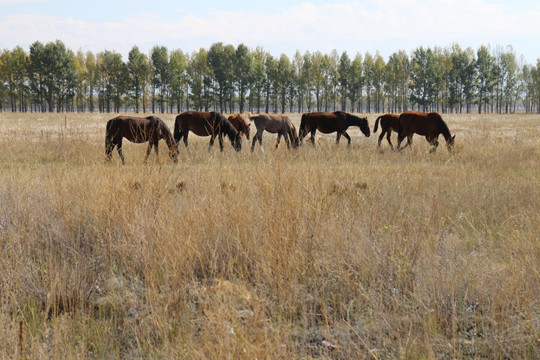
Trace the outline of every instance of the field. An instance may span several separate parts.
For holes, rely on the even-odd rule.
[[[159,162],[153,153],[145,166],[142,162],[147,145],[125,144],[126,166],[121,165],[116,151],[111,165],[104,162],[104,127],[111,114],[0,114],[0,358],[41,359],[55,358],[302,359],[458,359],[463,358],[540,359],[540,115],[443,115],[457,141],[454,153],[448,153],[443,138],[436,154],[429,154],[428,142],[416,135],[411,150],[391,152],[385,139],[381,150],[376,149],[379,132],[366,139],[357,129],[350,130],[354,143],[347,149],[345,139],[336,147],[335,136],[318,136],[316,148],[307,143],[295,151],[287,151],[284,142],[274,151],[275,135],[264,133],[265,152],[249,152],[250,142],[237,154],[226,139],[224,154],[215,143],[212,154],[207,151],[208,138],[190,137],[191,153],[181,146],[178,165],[168,159],[163,141]],[[174,114],[160,116],[173,129]],[[372,129],[376,115],[367,115]],[[298,125],[300,114],[290,114]]]

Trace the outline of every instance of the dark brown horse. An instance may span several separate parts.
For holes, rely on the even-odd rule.
[[[250,122],[245,119],[240,113],[236,113],[238,114],[233,114],[228,117],[229,122],[231,122],[231,123],[240,134],[241,138],[245,133],[245,135],[248,141],[250,138]]]
[[[409,111],[400,115],[399,119],[400,123],[400,130],[398,136],[398,144],[397,148],[400,149],[400,143],[407,137],[407,143],[404,147],[411,145],[413,134],[423,135],[432,146],[430,152],[435,152],[438,145],[439,145],[438,138],[441,133],[446,140],[448,151],[451,151],[454,145],[455,135],[452,136],[446,123],[444,122],[439,114],[435,112],[428,113],[424,113],[413,111]]]
[[[349,126],[358,126],[362,132],[366,137],[370,137],[370,129],[368,123],[367,118],[361,118],[351,114],[341,111],[336,111],[332,113],[324,112],[316,112],[306,113],[302,115],[299,135],[301,143],[308,133],[311,133],[311,141],[314,146],[316,129],[325,134],[337,132],[336,144],[338,144],[342,135],[348,140],[348,145],[350,147],[351,139],[346,131]]]
[[[174,139],[178,144],[182,138],[187,149],[188,146],[188,135],[190,130],[198,136],[211,136],[208,151],[210,152],[215,140],[215,137],[218,136],[220,149],[223,153],[223,134],[227,135],[236,151],[241,151],[241,139],[238,132],[225,116],[220,113],[212,111],[211,112],[187,111],[180,114],[176,117],[174,129]]]
[[[144,118],[128,116],[119,116],[108,121],[106,127],[105,149],[107,160],[110,161],[112,156],[112,152],[116,146],[123,165],[125,161],[122,151],[122,140],[125,138],[134,143],[142,143],[147,142],[149,143],[144,161],[146,162],[153,146],[155,150],[156,156],[159,157],[158,145],[159,139],[164,139],[169,147],[169,155],[174,162],[177,163],[178,152],[176,144],[171,132],[165,123],[159,118],[155,116],[149,116]]]
[[[380,148],[383,137],[386,135],[387,140],[392,149],[395,149],[391,141],[391,136],[392,130],[399,134],[400,123],[399,122],[399,115],[387,113],[378,117],[375,122],[373,133],[377,133],[379,122],[380,121],[382,132],[378,140],[378,147]]]
[[[255,145],[258,139],[262,151],[264,152],[262,145],[262,135],[265,130],[271,133],[278,133],[276,147],[278,147],[281,137],[283,136],[287,145],[287,148],[290,149],[290,142],[292,142],[293,149],[299,146],[299,140],[295,126],[287,116],[274,114],[265,114],[253,115],[249,112],[248,115],[250,121],[254,121],[257,129],[252,142],[251,150],[253,153]]]

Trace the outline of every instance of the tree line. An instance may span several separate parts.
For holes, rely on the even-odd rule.
[[[358,53],[352,57],[347,53],[296,52],[292,58],[284,54],[276,57],[260,47],[251,49],[242,43],[236,47],[219,42],[189,54],[178,49],[170,50],[163,46],[154,46],[147,55],[134,45],[125,61],[117,51],[106,50],[98,53],[73,51],[59,40],[44,44],[36,40],[26,52],[20,46],[0,52],[0,111],[71,112],[114,112],[127,111],[161,113],[178,113],[189,109],[228,112],[292,112],[341,110],[365,113],[400,112],[412,109],[450,113],[488,112],[507,113],[521,110],[540,113],[540,58],[535,66],[518,59],[512,48],[481,46],[476,51],[471,48],[462,49],[457,43],[445,48],[417,48],[409,54],[402,50],[393,53],[385,60],[380,54]]]

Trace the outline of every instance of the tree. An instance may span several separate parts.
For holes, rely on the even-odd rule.
[[[349,89],[348,96],[351,106],[352,111],[361,112],[362,107],[361,98],[364,85],[363,62],[362,55],[358,53],[353,60],[351,64],[350,74],[351,76],[350,85]]]
[[[276,82],[276,95],[280,94],[279,95],[281,108],[281,113],[285,113],[286,104],[288,99],[288,95],[291,89],[293,82],[294,70],[291,62],[289,58],[284,54],[282,54],[277,65]]]
[[[248,47],[243,44],[239,44],[235,52],[234,65],[234,80],[236,91],[238,92],[239,102],[239,109],[240,113],[244,113],[245,101],[245,96],[248,89],[254,77],[252,69],[253,69],[252,58],[249,51]]]
[[[34,42],[30,48],[30,56],[31,86],[36,97],[38,97],[43,111],[45,111],[45,102],[49,112],[57,110],[62,111],[65,100],[70,91],[76,85],[76,77],[73,68],[74,55],[72,51],[66,48],[64,44],[59,40],[55,42],[50,42],[44,45],[39,42]]]
[[[491,99],[492,92],[495,84],[495,59],[489,52],[489,48],[483,45],[477,50],[477,59],[476,64],[478,84],[477,82],[478,96],[478,112],[482,114],[482,107],[486,108]]]
[[[122,60],[121,54],[107,50],[101,53],[98,53],[97,58],[98,87],[99,107],[101,112],[119,112],[121,104],[122,96],[126,91],[129,80],[129,75],[127,67]]]
[[[158,98],[160,113],[165,113],[165,103],[169,93],[169,89],[171,81],[171,76],[169,64],[168,51],[165,46],[154,46],[151,51],[150,60],[151,58],[151,72],[152,94],[152,113],[155,113],[156,95]]]
[[[146,55],[140,52],[139,48],[137,46],[133,46],[128,55],[127,69],[129,74],[130,84],[129,88],[133,91],[133,98],[135,102],[135,112],[138,113],[139,109],[141,96],[148,81],[150,70],[148,59]],[[143,105],[143,111],[145,110]]]
[[[265,112],[268,113],[270,112],[270,105],[272,100],[273,107],[273,111],[277,112],[276,90],[277,86],[278,62],[269,52],[265,52],[264,57],[265,86],[263,90],[265,97]]]
[[[265,66],[265,53],[262,47],[257,47],[250,55],[253,68],[252,72],[253,80],[251,84],[250,93],[250,102],[256,102],[257,111],[259,114],[262,104],[262,95],[264,87],[266,81]],[[251,111],[251,105],[250,108]]]
[[[384,111],[384,96],[383,92],[384,84],[384,77],[385,69],[386,65],[381,55],[377,52],[375,56],[373,70],[372,75],[373,85],[375,97],[375,111],[378,112]]]
[[[349,92],[352,78],[351,69],[351,61],[347,53],[348,52],[343,52],[339,60],[338,73],[338,79],[340,98],[340,109],[343,111],[347,111],[347,96]]]
[[[426,49],[420,47],[414,51],[411,61],[411,72],[412,80],[410,86],[410,97],[411,101],[424,111],[426,111],[436,105],[440,80],[440,66],[434,52],[430,48]]]
[[[97,73],[97,68],[96,57],[92,52],[88,51],[86,54],[85,61],[86,68],[88,79],[88,85],[89,95],[88,93],[89,101],[89,111],[93,113],[95,109],[94,106],[94,90],[96,85]]]
[[[187,98],[187,89],[186,72],[187,58],[185,54],[180,50],[175,50],[170,52],[170,58],[169,62],[171,75],[171,84],[170,88],[171,96],[171,113],[175,102],[177,112],[182,112],[182,104],[185,98]]]
[[[224,110],[224,102],[226,98],[229,98],[230,92],[232,92],[233,87],[232,87],[235,52],[234,48],[230,45],[224,46],[222,42],[218,42],[211,45],[211,46],[208,52],[208,65],[212,70],[217,86],[215,90],[218,95],[219,108],[222,113]]]
[[[395,113],[405,111],[407,108],[407,92],[409,76],[409,60],[407,54],[402,50],[398,52],[391,54],[384,70],[385,91],[390,95],[390,110]]]
[[[209,87],[211,79],[211,70],[208,65],[208,52],[202,48],[197,51],[193,52],[186,68],[187,78],[187,82],[189,86],[191,94],[192,105],[194,109],[209,111],[211,97],[209,93]]]
[[[3,83],[4,92],[8,95],[11,111],[17,111],[17,106],[19,111],[27,111],[28,81],[28,72],[29,60],[28,56],[21,47],[18,46],[11,51],[5,49],[0,56],[0,83]]]
[[[322,111],[322,101],[323,91],[326,80],[325,75],[324,62],[325,62],[323,54],[318,51],[312,55],[311,60],[311,69],[310,73],[311,75],[311,79],[315,96],[316,106],[317,111]]]

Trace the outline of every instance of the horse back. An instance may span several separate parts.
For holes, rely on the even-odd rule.
[[[308,130],[316,129],[323,133],[331,133],[337,131],[343,131],[346,127],[345,117],[339,115],[342,112],[327,113],[329,112],[313,112],[306,114],[306,126]]]
[[[413,133],[424,136],[436,136],[440,134],[439,125],[440,116],[436,113],[425,113],[410,111],[400,115],[399,120],[402,130],[406,136]]]
[[[191,131],[199,136],[207,136],[212,134],[215,127],[215,114],[217,113],[211,112],[187,111],[180,114],[176,117],[175,124],[175,134],[179,130],[185,133]]]

